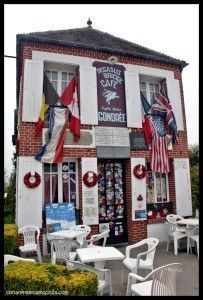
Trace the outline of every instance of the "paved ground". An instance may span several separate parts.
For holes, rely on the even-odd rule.
[[[196,254],[191,254],[187,255],[187,254],[184,250],[185,245],[183,245],[182,251],[179,251],[177,256],[174,255],[172,243],[168,253],[166,250],[166,243],[159,243],[156,251],[154,263],[154,268],[156,268],[169,263],[178,262],[182,264],[183,268],[183,272],[179,273],[177,279],[177,296],[199,296],[199,262]],[[106,261],[106,267],[111,270],[112,274],[113,296],[126,296],[127,279],[127,272],[126,275],[126,279],[123,285],[121,284],[122,261]],[[126,245],[124,246],[117,246],[115,247],[125,255],[125,251]],[[139,270],[138,274],[142,276],[146,276],[149,272],[146,270]],[[48,261],[48,257],[44,257],[42,261]]]

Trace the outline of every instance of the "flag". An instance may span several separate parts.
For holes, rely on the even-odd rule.
[[[35,130],[34,137],[37,137],[42,130],[43,126],[44,128],[45,114],[50,106],[48,105],[55,105],[59,99],[59,97],[53,86],[49,80],[45,72],[44,71],[43,86],[43,97],[42,104],[39,117],[38,120]]]
[[[76,80],[75,76],[74,76],[71,81],[66,88],[62,94],[60,98],[63,104],[68,106],[71,115],[70,119],[70,123],[69,127],[71,132],[73,133],[75,141],[77,142],[80,138],[80,120],[79,113],[78,100],[77,91]]]
[[[151,112],[151,107],[144,95],[140,90],[140,96],[143,110],[142,119],[142,124],[144,131],[144,135],[146,144],[147,146],[150,142],[152,137],[151,125],[150,127],[149,121],[146,115],[147,113]]]
[[[63,146],[66,134],[66,129],[68,125],[68,109],[66,108],[50,108],[49,115],[49,138],[45,145],[42,146],[37,153],[35,157],[35,159],[44,163],[61,163],[63,158]]]
[[[161,82],[160,91],[159,93],[155,93],[155,95],[153,103],[151,107],[152,109],[156,114],[164,117],[166,121],[166,123],[169,129],[169,133],[172,135],[172,139],[173,143],[176,143],[178,140],[178,135],[177,126],[174,114],[172,110],[172,107],[168,98],[167,92],[166,81],[167,80],[164,80]]]
[[[170,171],[169,162],[168,149],[166,137],[166,133],[164,125],[164,121],[163,117],[156,115],[146,116],[146,118],[148,118],[149,125],[151,128],[151,132],[152,136],[151,143],[150,157],[151,157],[150,161],[151,165],[151,169],[156,172],[165,173],[171,172]]]

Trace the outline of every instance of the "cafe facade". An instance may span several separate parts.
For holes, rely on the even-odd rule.
[[[192,211],[189,160],[185,111],[182,78],[182,71],[187,63],[92,28],[91,23],[84,28],[23,34],[17,35],[17,108],[15,112],[15,130],[12,141],[16,147],[17,160],[16,173],[16,224],[20,227],[33,224],[38,226],[42,231],[41,240],[43,244],[43,234],[46,234],[45,205],[49,203],[74,203],[78,223],[91,225],[91,233],[95,234],[107,228],[111,230],[107,244],[134,243],[147,237],[157,237],[162,241],[166,240],[165,216],[170,213],[176,213],[183,216],[192,216]],[[35,139],[34,134],[42,103],[43,85],[43,72],[45,72],[59,96],[75,75],[78,79],[78,105],[80,121],[80,139],[76,143],[72,133],[67,128],[63,149],[63,159],[61,163],[52,164],[36,161],[35,156],[40,147],[45,143],[48,126],[46,122],[41,134]],[[169,99],[176,119],[178,134],[178,143],[174,144],[168,138],[168,150],[170,171],[166,173],[153,172],[150,166],[150,145],[146,145],[143,130],[143,115],[140,94],[140,90],[150,104],[154,94],[158,91],[163,80],[165,80]],[[34,188],[30,183],[28,174],[34,177]]]

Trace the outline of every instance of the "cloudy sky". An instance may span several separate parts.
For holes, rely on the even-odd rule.
[[[174,4],[168,5],[164,4],[160,5],[117,4],[113,5],[82,4],[50,5],[37,5],[4,4],[4,33],[5,31],[4,55],[16,56],[16,34],[40,31],[55,30],[86,27],[89,16],[92,21],[92,27],[111,34],[182,60],[185,60],[189,65],[185,67],[182,73],[188,135],[188,144],[199,144],[199,83],[198,79],[199,55],[198,51],[199,47],[199,8],[198,4]],[[16,107],[16,60],[12,58],[5,58],[4,77],[5,94],[4,103],[5,124],[4,159],[4,169],[8,175],[12,169],[11,157],[15,149],[12,145],[12,136],[14,128],[14,110]]]

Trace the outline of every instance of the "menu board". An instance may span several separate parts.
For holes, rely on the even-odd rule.
[[[61,229],[68,229],[75,225],[76,225],[75,209],[74,204],[75,203],[48,203],[50,204],[46,204],[45,208],[46,218],[46,223],[47,225],[54,224],[61,224]]]

